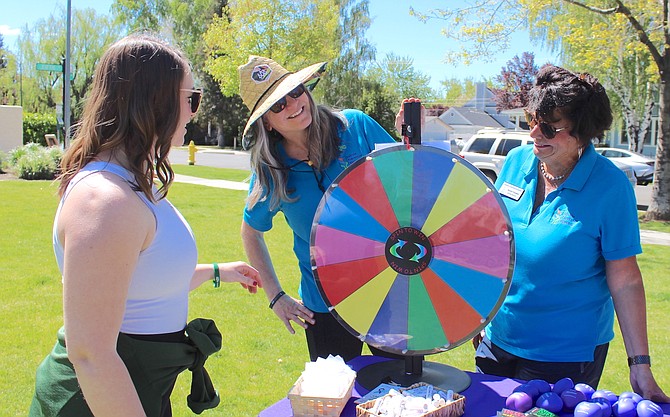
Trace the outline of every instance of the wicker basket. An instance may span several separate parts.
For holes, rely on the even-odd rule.
[[[343,397],[339,398],[305,397],[300,395],[300,386],[302,382],[302,375],[290,390],[288,394],[294,417],[339,417],[344,407],[351,396],[355,381],[353,378]]]
[[[421,415],[421,417],[459,417],[463,415],[465,411],[465,397],[457,393],[453,394],[454,401],[451,403],[425,414]],[[357,405],[356,410],[356,417],[376,417],[378,414],[374,414],[370,411],[374,408],[376,402],[389,395],[388,394],[382,397],[368,401],[364,403]],[[429,384],[417,383],[405,389],[400,389],[401,392]],[[433,389],[444,391],[437,387]]]

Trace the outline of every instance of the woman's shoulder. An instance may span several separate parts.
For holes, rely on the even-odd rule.
[[[129,201],[139,201],[135,191],[126,179],[114,173],[107,171],[92,171],[86,172],[82,171],[75,179],[76,183],[71,184],[66,195],[68,203],[72,201],[76,201],[84,205],[92,205],[101,204],[100,209],[104,209],[106,206],[119,204],[120,208]]]
[[[360,110],[356,109],[344,109],[339,112],[350,122],[350,123],[358,119],[364,119],[369,117],[368,115]]]

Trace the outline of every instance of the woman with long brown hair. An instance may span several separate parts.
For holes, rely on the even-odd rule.
[[[221,347],[221,336],[212,320],[197,319],[186,325],[189,291],[212,279],[216,287],[222,281],[240,283],[251,292],[255,292],[259,279],[257,271],[243,262],[198,264],[196,244],[191,229],[179,212],[166,198],[174,175],[167,157],[172,145],[182,145],[187,124],[197,111],[201,94],[195,87],[189,64],[179,50],[156,38],[145,35],[133,35],[116,42],[103,55],[96,69],[93,86],[72,144],[63,157],[60,190],[61,201],[54,222],[53,241],[56,257],[62,274],[64,327],[59,331],[57,344],[38,369],[35,394],[29,416],[171,416],[170,395],[178,374],[188,368],[195,374],[189,405],[196,413],[217,406],[219,399],[203,366],[204,358]]]

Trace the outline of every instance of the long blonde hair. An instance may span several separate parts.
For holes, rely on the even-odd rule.
[[[273,210],[278,207],[281,201],[292,202],[296,201],[298,197],[292,197],[287,189],[288,176],[290,169],[282,163],[278,148],[278,144],[284,139],[276,130],[268,132],[260,118],[254,125],[255,144],[251,151],[251,168],[257,178],[247,200],[248,207],[253,208],[255,204],[268,198],[269,190],[272,185],[272,192],[270,196],[270,209]],[[314,169],[323,170],[338,157],[340,141],[338,134],[338,127],[347,128],[347,120],[342,115],[323,105],[316,105],[309,91],[306,91],[310,104],[312,122],[308,128],[308,139],[307,139],[309,159]]]
[[[139,34],[126,37],[111,45],[101,58],[95,72],[93,85],[86,102],[81,120],[75,127],[76,131],[71,145],[66,151],[62,159],[59,192],[62,197],[72,178],[88,163],[103,151],[120,152],[125,155],[135,181],[135,190],[143,192],[151,201],[155,200],[152,188],[154,176],[161,184],[158,198],[164,198],[173,179],[174,174],[167,158],[179,118],[180,110],[179,100],[181,83],[190,69],[188,61],[178,49],[151,35]]]

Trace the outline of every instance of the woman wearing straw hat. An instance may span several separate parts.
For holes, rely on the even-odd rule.
[[[306,329],[306,337],[311,360],[333,354],[349,360],[361,354],[362,342],[352,335],[330,314],[317,289],[310,263],[310,233],[314,215],[324,192],[334,179],[350,164],[372,151],[376,143],[389,143],[395,141],[376,121],[358,110],[345,110],[337,113],[322,105],[316,105],[309,91],[316,83],[326,63],[315,64],[292,74],[272,59],[252,55],[247,63],[239,67],[241,98],[252,112],[244,131],[244,137],[249,131],[254,145],[251,152],[252,177],[241,232],[246,253],[250,262],[261,274],[262,285],[270,302],[269,306],[285,325],[290,333],[295,333],[291,321]],[[281,210],[294,234],[294,251],[298,259],[301,275],[299,292],[300,300],[285,294],[274,270],[270,255],[264,240],[264,233],[272,228],[272,219]],[[389,355],[371,347],[372,353]]]

